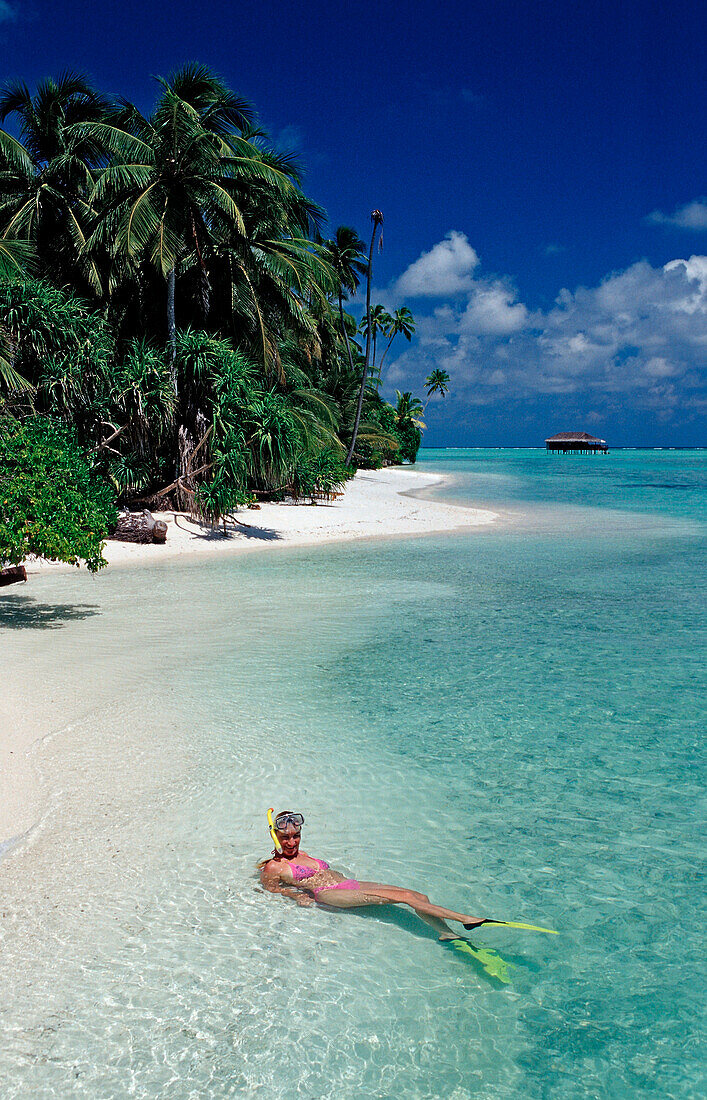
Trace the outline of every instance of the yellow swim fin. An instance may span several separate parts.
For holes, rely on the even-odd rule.
[[[494,978],[503,984],[510,984],[510,979],[507,972],[511,966],[495,950],[478,948],[464,939],[459,938],[454,940],[446,941],[455,951],[469,955],[481,966],[485,973]]]
[[[557,931],[547,928],[520,922],[493,920],[495,919],[485,919],[481,921],[463,925],[467,930],[473,930],[484,925],[502,926],[550,934],[559,934]]]

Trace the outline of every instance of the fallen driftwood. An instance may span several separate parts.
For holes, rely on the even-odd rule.
[[[26,569],[24,565],[18,565],[14,566],[10,566],[0,569],[0,587],[4,587],[16,583],[27,582],[27,576]]]
[[[164,521],[155,519],[151,513],[146,509],[141,512],[125,512],[120,514],[114,531],[108,536],[111,540],[138,543],[153,543],[162,544],[166,543],[167,525]]]

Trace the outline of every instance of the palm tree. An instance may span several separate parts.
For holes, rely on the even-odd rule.
[[[424,383],[427,389],[427,397],[429,398],[437,391],[443,397],[448,393],[449,389],[450,375],[446,370],[438,368],[431,372],[429,376],[426,378]]]
[[[407,425],[411,424],[420,429],[424,429],[426,426],[420,417],[424,414],[424,408],[420,400],[412,395],[410,391],[403,392],[396,390],[397,402],[395,410],[396,422],[396,428],[401,429]]]
[[[167,80],[160,80],[163,90],[153,114],[148,119],[128,103],[117,120],[82,127],[84,133],[107,144],[113,155],[112,163],[103,170],[93,190],[92,198],[106,210],[91,243],[107,240],[117,252],[132,258],[146,253],[167,284],[167,341],[173,366],[173,383],[177,393],[175,289],[178,265],[193,251],[199,259],[214,237],[229,231],[233,225],[244,231],[243,216],[233,196],[233,173],[223,159],[232,151],[224,143],[221,130],[228,125],[246,126],[251,120],[251,110],[240,101],[232,103],[219,79],[200,68],[188,67]]]
[[[119,120],[86,129],[109,144],[114,161],[104,170],[94,190],[95,201],[107,208],[90,244],[106,241],[112,250],[135,260],[146,254],[167,285],[167,335],[172,363],[176,356],[175,290],[178,274],[197,269],[203,315],[209,311],[211,289],[207,267],[215,269],[220,295],[227,291],[230,316],[259,338],[265,370],[279,366],[276,332],[283,322],[315,335],[316,326],[307,309],[312,296],[325,300],[335,287],[335,278],[322,249],[308,235],[323,217],[323,212],[303,195],[297,184],[298,172],[290,158],[263,147],[259,132],[252,128],[252,110],[207,69],[192,64],[161,83],[163,92],[149,119],[128,104]]]
[[[446,370],[438,368],[431,372],[425,380],[424,384],[426,388],[428,402],[425,403],[425,408],[431,397],[434,393],[439,393],[442,398],[449,392],[450,375]]]
[[[249,108],[204,67],[191,65],[163,81],[161,97],[149,118],[127,103],[120,117],[84,128],[109,146],[113,158],[96,183],[92,197],[105,210],[89,245],[106,245],[117,258],[139,264],[145,256],[167,284],[167,343],[177,407],[177,493],[193,493],[186,483],[192,478],[192,455],[200,451],[208,422],[208,396],[191,355],[178,354],[175,294],[178,275],[196,272],[203,315],[210,309],[209,269],[216,274],[215,292],[221,295],[221,318],[227,290],[228,316],[241,322],[238,337],[259,338],[265,372],[275,366],[280,383],[284,381],[279,345],[285,332],[293,330],[316,345],[317,327],[311,308],[313,301],[326,304],[335,287],[335,277],[324,251],[309,236],[323,215],[299,190],[297,171],[287,158],[263,147]]]
[[[370,312],[370,321],[368,317],[361,323],[361,331],[366,334],[370,324],[373,350],[371,369],[371,373],[375,376],[377,351],[376,352],[378,332],[382,332],[384,335],[388,335],[390,326],[394,320],[381,304],[374,305]]]
[[[221,255],[226,259],[231,296],[231,318],[235,328],[236,319],[259,343],[259,355],[267,372],[274,368],[281,383],[284,379],[279,344],[286,330],[295,331],[318,355],[320,351],[316,312],[330,310],[329,297],[336,291],[336,277],[326,255],[326,249],[312,241],[297,224],[302,211],[297,211],[297,195],[293,202],[285,201],[279,211],[277,198],[269,197],[266,207],[254,212],[250,208],[262,197],[259,191],[244,203],[244,232],[234,231],[221,248]]]
[[[101,288],[97,269],[81,255],[86,239],[87,224],[92,214],[88,201],[94,182],[95,170],[106,162],[106,148],[100,139],[83,131],[84,124],[105,120],[112,108],[110,101],[100,94],[79,74],[67,72],[54,79],[48,79],[39,84],[33,97],[25,85],[18,82],[5,85],[0,96],[0,122],[13,114],[19,125],[20,140],[0,129],[0,219],[5,237],[35,241],[45,272],[64,282],[81,271],[90,289],[96,292]]]
[[[281,382],[283,378],[278,342],[284,326],[296,330],[304,340],[317,345],[317,321],[311,310],[328,308],[328,299],[337,284],[324,247],[313,240],[325,218],[324,211],[302,193],[300,170],[294,155],[273,150],[263,131],[250,122],[236,126],[235,113],[243,102],[221,85],[219,110],[208,107],[208,71],[198,66],[186,66],[187,79],[173,77],[171,86],[200,110],[200,123],[223,140],[221,162],[231,181],[232,195],[243,217],[244,230],[237,224],[210,242],[217,283],[229,293],[230,321],[241,342],[244,330],[259,343],[265,372],[274,367]],[[197,249],[202,287],[206,281],[204,259]]]
[[[373,252],[378,231],[382,229],[383,217],[382,213],[377,209],[372,212],[371,217],[373,225],[368,256],[367,273],[366,322],[366,337],[365,358],[362,372],[357,405],[351,440],[347,454],[346,463],[350,465],[354,451],[359,427],[366,383],[368,378],[371,341],[371,306],[370,302],[371,292]]]
[[[336,275],[338,283],[338,301],[341,329],[344,340],[351,373],[353,375],[355,371],[347,327],[344,318],[343,303],[344,297],[355,294],[360,282],[360,277],[366,272],[365,253],[365,246],[354,229],[347,226],[339,226],[336,231],[334,238],[325,242],[327,257]]]
[[[416,323],[412,314],[408,308],[403,306],[395,311],[389,325],[387,333],[389,340],[381,360],[379,370],[381,374],[384,361],[393,341],[398,334],[402,334],[409,343],[416,329]]]
[[[341,434],[351,432],[349,452],[397,453],[394,413],[375,390],[379,347],[386,359],[395,319],[371,303],[374,248],[381,243],[382,214],[373,211],[370,245],[346,225],[322,241],[323,211],[304,195],[297,160],[275,149],[255,123],[252,108],[205,67],[191,63],[160,82],[154,108],[143,113],[127,102],[101,96],[80,76],[68,72],[31,90],[19,83],[0,90],[0,127],[7,117],[8,132],[0,130],[0,409],[20,418],[44,413],[72,424],[99,471],[125,501],[171,495],[197,515],[217,518],[246,500],[253,489],[275,491],[285,486],[338,484],[347,475]],[[345,303],[356,291],[366,273],[365,355]]]

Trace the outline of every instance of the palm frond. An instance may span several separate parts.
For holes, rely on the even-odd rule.
[[[0,277],[6,279],[10,278],[18,274],[31,273],[36,269],[37,263],[36,245],[30,240],[11,239],[3,236],[0,240]]]

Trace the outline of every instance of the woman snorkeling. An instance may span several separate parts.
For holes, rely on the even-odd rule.
[[[486,920],[457,912],[431,903],[427,895],[405,888],[373,882],[348,879],[330,867],[325,861],[312,857],[300,849],[301,828],[304,823],[304,815],[287,810],[281,812],[273,819],[271,809],[267,816],[275,848],[271,858],[260,864],[262,886],[270,892],[282,894],[295,900],[301,905],[323,904],[329,907],[345,909],[388,904],[406,904],[425,922],[438,932],[441,941],[458,939],[446,920],[458,921],[468,929],[484,924]]]

